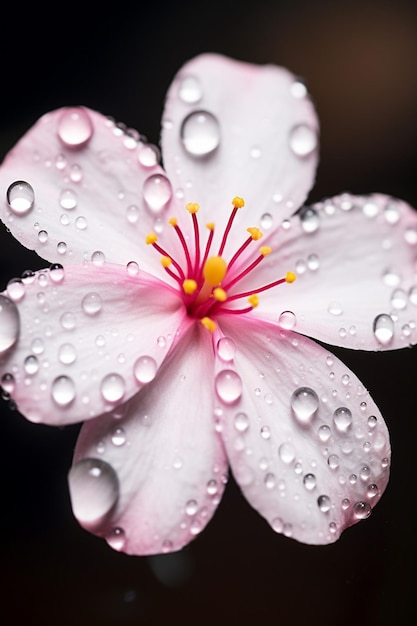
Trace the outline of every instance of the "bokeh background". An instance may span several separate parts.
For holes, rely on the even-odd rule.
[[[84,532],[72,517],[65,480],[79,427],[57,429],[31,424],[1,401],[0,617],[5,624],[84,625],[237,624],[317,624],[321,626],[414,624],[417,616],[414,574],[416,567],[416,381],[417,349],[381,354],[352,353],[341,349],[335,351],[367,386],[389,424],[393,449],[392,479],[386,493],[368,521],[349,530],[332,546],[311,548],[274,534],[260,517],[248,506],[231,479],[219,511],[207,529],[183,553],[143,559],[113,552],[106,543]],[[346,190],[356,193],[380,191],[402,198],[417,208],[417,3],[412,0],[333,1],[329,0],[218,0],[144,3],[117,1],[89,11],[89,2],[60,5],[49,9],[40,3],[6,8],[0,33],[0,159],[42,113],[65,104],[84,104],[108,114],[147,135],[152,142],[158,142],[164,95],[175,72],[190,56],[212,50],[255,63],[273,62],[285,66],[306,79],[321,119],[321,161],[311,201]],[[38,256],[24,249],[0,227],[0,289],[26,269],[44,267]]]

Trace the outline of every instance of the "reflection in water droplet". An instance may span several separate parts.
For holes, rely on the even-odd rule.
[[[157,363],[152,357],[148,356],[140,356],[136,361],[134,365],[133,372],[136,379],[139,383],[144,384],[148,383],[154,379],[157,371]]]
[[[227,337],[222,337],[217,344],[217,351],[218,355],[222,360],[227,362],[232,361],[235,355],[236,351],[236,346],[233,340]]]
[[[300,216],[301,224],[302,228],[305,233],[313,233],[317,231],[320,225],[320,219],[319,215],[316,210],[310,207],[307,207],[300,212]]]
[[[59,199],[59,203],[61,207],[67,210],[71,210],[77,207],[77,195],[73,190],[69,189],[65,189],[61,191]]]
[[[106,514],[108,514],[117,501],[119,494],[119,484],[117,475],[112,466],[100,459],[86,458],[77,463],[71,468],[68,478],[72,508],[75,516],[81,524],[91,525],[99,523]]]
[[[244,432],[248,429],[249,425],[249,419],[246,413],[240,412],[235,415],[234,420],[234,425],[235,429],[239,432]]]
[[[371,514],[372,510],[370,505],[366,502],[361,501],[357,502],[353,505],[353,511],[355,518],[359,520],[368,518]]]
[[[311,491],[315,489],[316,485],[316,478],[314,474],[310,473],[305,475],[303,479],[303,483],[305,487],[308,491]]]
[[[310,424],[319,406],[319,400],[315,391],[308,387],[300,387],[293,392],[291,399],[291,405],[294,415],[298,422],[304,425]]]
[[[384,314],[380,314],[374,319],[373,328],[374,335],[378,342],[382,345],[387,345],[393,340],[394,334],[394,323],[390,315]]]
[[[282,328],[290,330],[291,329],[295,327],[296,323],[296,318],[295,314],[291,311],[283,311],[280,315],[278,320],[279,324]]]
[[[198,102],[202,97],[202,91],[200,83],[198,79],[194,76],[189,75],[182,78],[179,89],[179,96],[182,101],[188,104],[193,104]]]
[[[93,316],[101,311],[103,302],[101,296],[97,293],[92,292],[85,295],[82,300],[82,308],[84,312],[88,315]]]
[[[325,513],[329,511],[331,507],[331,501],[328,495],[320,495],[317,500],[317,503],[320,510],[321,511]]]
[[[56,404],[60,407],[67,407],[72,403],[75,398],[76,394],[75,385],[72,379],[66,376],[59,376],[53,381],[51,389],[51,394],[52,398]]]
[[[100,385],[100,389],[102,396],[107,402],[111,403],[115,403],[122,399],[124,395],[125,391],[125,382],[122,376],[116,373],[110,373],[104,377]]]
[[[300,157],[305,157],[309,155],[317,148],[318,140],[316,130],[305,124],[300,124],[295,126],[290,133],[289,140],[290,147],[294,154]]]
[[[10,208],[15,215],[22,216],[26,215],[33,208],[34,202],[34,191],[31,185],[25,181],[16,181],[11,184],[7,190],[6,195],[7,202]]]
[[[338,431],[342,433],[346,433],[350,427],[352,423],[352,413],[348,408],[344,407],[338,407],[334,412],[333,417],[333,421]]]
[[[205,111],[196,111],[187,116],[184,120],[181,127],[181,139],[186,150],[190,154],[197,157],[203,157],[208,155],[214,151],[219,145],[220,141],[220,130],[218,121],[212,114]]]
[[[60,139],[67,147],[79,147],[85,144],[92,138],[93,132],[93,125],[89,113],[84,109],[80,107],[76,107],[72,108],[66,108],[63,112],[58,122],[57,132]]]
[[[117,527],[112,529],[108,536],[107,534],[106,540],[110,547],[117,551],[121,551],[124,547],[126,540],[125,531],[121,528]]]
[[[289,464],[293,462],[295,458],[296,455],[295,450],[293,445],[287,442],[283,442],[279,447],[278,450],[278,454],[282,462]]]
[[[220,399],[227,404],[233,403],[239,399],[242,393],[242,382],[240,377],[234,370],[222,370],[216,375],[215,382],[215,389]]]
[[[16,342],[18,338],[20,329],[20,320],[18,310],[15,304],[8,298],[0,294],[0,355],[10,349]]]
[[[172,197],[172,189],[171,184],[165,176],[159,174],[155,174],[146,179],[143,186],[143,196],[149,210],[153,213],[159,213],[165,207]]]

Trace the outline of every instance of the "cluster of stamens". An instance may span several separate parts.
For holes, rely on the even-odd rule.
[[[259,304],[258,294],[285,282],[292,283],[297,278],[294,273],[288,271],[284,277],[250,291],[231,293],[233,287],[255,269],[272,250],[269,246],[260,246],[259,256],[243,269],[234,271],[238,260],[251,243],[258,241],[264,234],[256,227],[247,228],[248,237],[228,262],[222,257],[235,216],[245,203],[241,197],[235,197],[232,201],[233,208],[224,232],[217,255],[211,256],[211,250],[215,228],[213,223],[206,224],[209,234],[203,251],[200,245],[200,233],[197,215],[199,204],[189,203],[185,206],[192,218],[194,234],[194,255],[190,254],[186,239],[179,226],[176,218],[171,218],[168,223],[174,228],[179,240],[185,256],[185,268],[159,245],[156,233],[147,234],[146,243],[152,246],[161,256],[161,262],[168,275],[176,281],[183,295],[184,301],[189,315],[197,319],[212,333],[217,327],[213,318],[220,314],[244,314],[253,310]],[[230,303],[243,298],[247,299],[248,305],[242,308],[229,308]]]

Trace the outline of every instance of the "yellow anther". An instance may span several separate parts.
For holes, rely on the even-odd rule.
[[[158,238],[156,234],[154,233],[149,233],[146,238],[146,244],[153,244],[157,242]]]
[[[237,196],[233,198],[232,203],[235,208],[241,208],[245,206],[245,202],[243,198]]]
[[[193,213],[197,213],[199,209],[200,208],[198,203],[187,203],[186,206],[187,211],[192,214]]]
[[[249,227],[251,228],[247,228],[247,232],[251,235],[252,239],[256,241],[263,237],[263,233],[256,227]]]
[[[265,257],[265,256],[269,255],[272,251],[272,250],[273,249],[268,246],[261,246],[259,250],[260,254]]]
[[[205,279],[209,285],[214,286],[219,285],[225,276],[227,271],[227,266],[226,262],[222,257],[218,256],[210,257],[206,260],[203,269],[203,275]]]
[[[173,218],[170,218],[168,223],[172,226],[174,227],[178,225],[177,224],[178,222],[176,217],[171,217]]]
[[[248,296],[248,301],[252,306],[254,308],[258,306],[259,302],[259,298],[257,294],[254,294],[249,297]]]
[[[189,295],[191,295],[196,291],[197,287],[197,283],[195,280],[191,279],[185,279],[182,284],[184,292]]]
[[[216,324],[211,318],[207,317],[203,317],[200,321],[203,326],[212,333],[216,330],[217,326]]]
[[[227,299],[227,294],[224,289],[220,288],[222,287],[218,287],[213,290],[213,295],[214,299],[220,302],[225,302]]]
[[[206,226],[208,230],[213,231],[215,227],[215,224],[211,222],[212,223],[207,223]]]
[[[296,279],[297,277],[295,273],[291,272],[287,272],[285,277],[285,281],[288,283],[293,283]]]
[[[165,268],[169,267],[172,263],[172,259],[171,258],[167,256],[163,256],[161,259],[161,263],[164,268]]]

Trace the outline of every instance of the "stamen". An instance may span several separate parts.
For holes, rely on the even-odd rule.
[[[172,263],[177,270],[179,274],[181,279],[184,280],[185,276],[181,267],[175,260],[170,257],[164,249],[157,243],[158,239],[157,235],[154,233],[149,233],[146,237],[146,244],[151,245],[161,254],[163,258],[167,258],[171,259]],[[168,273],[170,273],[168,266],[164,266]]]
[[[184,291],[187,295],[191,295],[196,291],[197,287],[198,286],[196,281],[192,279],[185,279],[182,284],[182,285]]]
[[[295,273],[291,272],[287,272],[285,279],[285,281],[289,283],[293,283],[296,279],[297,277]]]
[[[207,317],[203,317],[200,321],[203,326],[212,333],[216,330],[217,326],[216,324],[211,318]]]
[[[228,301],[230,301],[241,298],[246,297],[252,294],[256,294],[270,289],[286,282],[291,283],[296,280],[296,275],[292,272],[287,272],[286,277],[273,282],[258,288],[254,289],[250,291],[237,294],[228,297]]]
[[[244,270],[228,283],[224,287],[225,290],[230,290],[230,287],[238,282],[245,276],[251,272],[264,258],[266,256],[272,252],[272,249],[268,246],[262,246],[259,250],[260,256],[256,259]]]
[[[195,255],[194,272],[197,273],[200,263],[200,239],[198,222],[196,214],[199,209],[199,205],[196,203],[187,203],[186,207],[187,211],[191,214],[193,222],[194,233],[195,245]]]
[[[207,241],[205,250],[202,262],[202,267],[204,267],[205,263],[206,263],[214,236],[214,231],[215,227],[214,223],[207,223],[206,226],[209,231],[209,236]]]
[[[240,208],[244,207],[245,203],[243,199],[237,196],[232,199],[233,209],[228,221],[222,240],[218,253],[218,256],[221,256],[224,250],[229,233],[237,212]]]
[[[173,262],[171,258],[167,256],[163,256],[161,259],[161,263],[167,273],[175,280],[180,284],[181,284],[181,278],[176,275],[169,267]]]
[[[184,251],[187,264],[187,273],[191,275],[193,270],[192,263],[187,244],[184,236],[180,228],[177,223],[177,219],[172,217],[169,221],[169,225],[173,226],[180,240],[182,247]]]
[[[220,287],[218,287],[213,290],[213,296],[216,301],[221,302],[225,302],[227,299],[227,293]]]
[[[247,228],[247,232],[249,232],[251,236],[246,240],[234,255],[230,261],[228,265],[229,271],[231,267],[236,261],[243,252],[249,245],[252,241],[256,241],[260,239],[263,235],[263,234],[259,229],[255,227],[250,227],[252,228]]]

